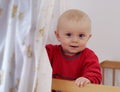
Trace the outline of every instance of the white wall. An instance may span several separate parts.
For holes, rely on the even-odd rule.
[[[86,12],[90,17],[92,21],[92,29],[93,35],[88,44],[88,48],[89,47],[95,51],[98,56],[100,60],[100,63],[103,60],[107,59],[112,60],[120,60],[120,40],[119,42],[120,36],[120,0],[69,0],[69,2],[66,1],[65,3],[68,10],[70,8],[75,8],[80,9]]]

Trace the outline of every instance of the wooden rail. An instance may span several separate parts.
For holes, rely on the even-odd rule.
[[[61,90],[63,92],[120,92],[120,87],[116,87],[114,86],[115,87],[111,86],[100,85],[94,84],[89,84],[84,87],[77,87],[74,82],[74,81],[63,80],[59,79],[53,79],[52,82],[52,89],[57,90]]]
[[[120,72],[120,61],[108,60],[104,60],[104,61],[100,63],[101,69],[102,69],[102,73],[103,77],[102,84],[104,84],[105,80],[104,81],[105,75],[105,69],[111,69],[112,70],[111,75],[112,73],[112,85],[115,86],[115,80],[116,76],[115,78],[116,74],[116,70],[119,70]],[[108,74],[108,76],[109,76],[109,75]]]

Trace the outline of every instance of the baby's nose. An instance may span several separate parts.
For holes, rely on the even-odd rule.
[[[78,42],[78,37],[73,37],[72,42]]]

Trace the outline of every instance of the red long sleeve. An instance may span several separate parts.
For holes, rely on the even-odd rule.
[[[53,71],[53,77],[58,78],[70,80],[74,80],[79,77],[84,77],[88,78],[91,82],[92,83],[100,84],[102,79],[102,78],[99,62],[97,57],[93,51],[87,48],[83,49],[85,50],[81,52],[75,56],[67,56],[62,53],[61,46],[59,45],[46,45],[46,47],[48,54],[51,64]]]

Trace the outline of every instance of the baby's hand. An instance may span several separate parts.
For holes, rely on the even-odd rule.
[[[84,87],[85,85],[90,83],[90,80],[84,77],[80,77],[75,80],[75,84],[79,87]]]

